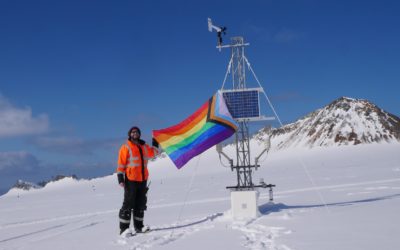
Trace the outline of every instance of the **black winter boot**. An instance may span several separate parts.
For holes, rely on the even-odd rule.
[[[144,211],[142,210],[136,211],[138,210],[134,210],[133,214],[134,214],[133,220],[134,224],[135,231],[137,232],[141,232],[144,225],[143,226],[144,215]]]
[[[120,209],[119,213],[120,227],[120,234],[122,234],[125,230],[129,228],[130,224],[131,216],[131,210],[129,209]]]

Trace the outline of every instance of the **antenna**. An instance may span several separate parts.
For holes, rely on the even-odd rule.
[[[208,28],[209,32],[212,32],[214,29],[217,33],[217,48],[221,51],[223,41],[222,38],[222,34],[224,34],[225,36],[227,28],[225,27],[220,27],[213,25],[211,18],[208,18]]]

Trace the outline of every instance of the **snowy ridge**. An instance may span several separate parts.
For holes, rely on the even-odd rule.
[[[317,110],[293,123],[289,124],[277,129],[272,130],[272,144],[276,149],[280,149],[294,147],[307,147],[309,148],[321,146],[330,146],[351,145],[386,142],[400,142],[400,118],[381,109],[367,100],[349,98],[347,97],[341,97],[325,107]],[[265,130],[261,130],[255,137],[259,140],[264,140],[267,135]]]
[[[359,140],[361,134],[369,133],[378,142],[394,142],[399,118],[370,107],[370,114],[365,116],[365,109],[353,99],[345,98],[343,105],[335,103],[313,113],[288,127],[281,129],[287,133],[278,134],[280,130],[273,131],[272,148],[281,140],[298,142],[297,146],[302,145],[301,138],[326,143],[321,145],[340,145],[340,147],[317,147],[315,143],[302,148],[296,147],[289,143],[285,150],[273,150],[259,161],[260,167],[254,174],[253,179],[256,183],[260,178],[277,185],[274,191],[274,202],[270,202],[268,190],[261,189],[258,206],[260,213],[258,217],[253,219],[233,218],[230,211],[230,194],[226,187],[236,183],[236,175],[231,169],[222,167],[216,149],[212,148],[190,161],[182,170],[177,170],[169,158],[159,158],[149,164],[151,184],[148,196],[148,209],[145,214],[145,224],[150,226],[154,231],[127,238],[119,236],[118,214],[123,198],[123,190],[117,183],[116,174],[89,180],[79,180],[68,178],[49,183],[42,188],[26,190],[16,189],[0,197],[0,249],[38,249],[42,250],[65,249],[191,249],[195,250],[214,249],[269,249],[280,250],[361,249],[365,250],[396,249],[400,246],[398,209],[400,200],[400,143],[359,143],[354,148],[355,140],[334,141],[338,133],[344,136],[347,126],[352,126]],[[258,141],[267,135],[261,131],[251,143],[253,157],[264,149],[266,140]],[[325,134],[324,125],[331,119],[342,119],[342,123],[334,125],[330,134]],[[319,125],[309,139],[306,132],[294,126],[308,126]],[[234,156],[235,146],[229,145],[223,149],[229,156]],[[359,118],[347,117],[346,111],[353,115],[358,112],[364,114]],[[371,121],[369,130],[364,119]],[[315,137],[319,130],[324,137]],[[301,165],[307,166],[307,174]],[[296,128],[299,137],[295,137]],[[351,122],[357,121],[359,126]],[[391,127],[392,135],[387,127]]]
[[[27,191],[33,189],[41,189],[46,186],[47,187],[59,187],[63,188],[64,184],[65,183],[74,182],[78,181],[76,175],[70,176],[56,175],[58,176],[53,177],[53,179],[49,181],[44,181],[40,182],[37,184],[34,183],[21,180],[18,180],[14,186],[5,194],[10,195],[14,195],[19,193],[22,191]]]
[[[118,235],[118,211],[122,202],[123,192],[117,183],[116,174],[96,179],[84,180],[64,179],[46,186],[42,189],[20,190],[19,195],[6,194],[0,197],[0,249],[38,249],[42,250],[63,249],[191,249],[195,250],[214,249],[279,249],[283,250],[298,249],[316,250],[323,249],[359,249],[370,250],[381,249],[383,243],[386,249],[395,249],[400,244],[398,224],[400,223],[397,210],[400,203],[400,155],[396,153],[400,150],[400,144],[368,144],[356,146],[324,147],[301,150],[285,150],[273,152],[262,162],[262,166],[255,173],[254,180],[264,176],[277,186],[274,193],[275,203],[269,202],[268,190],[260,190],[259,217],[251,219],[233,218],[230,211],[230,193],[225,187],[235,182],[235,176],[230,169],[220,167],[215,149],[210,149],[178,171],[168,158],[160,158],[150,166],[152,183],[150,187],[148,209],[145,216],[145,224],[149,225],[154,231],[126,238]],[[311,185],[297,159],[300,155],[317,185]],[[323,195],[325,203],[318,198],[317,190]],[[196,176],[189,187],[191,176]]]
[[[25,190],[36,189],[42,188],[43,187],[39,185],[34,183],[21,180],[18,180],[14,186],[12,188]]]

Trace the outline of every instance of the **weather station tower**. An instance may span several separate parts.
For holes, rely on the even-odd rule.
[[[269,188],[269,198],[272,203],[273,197],[273,184],[266,184],[262,178],[257,186],[253,181],[253,171],[260,167],[259,160],[262,155],[268,152],[270,145],[270,140],[268,139],[264,148],[261,153],[254,158],[254,162],[251,161],[250,132],[249,127],[252,122],[274,120],[277,116],[273,107],[245,55],[245,48],[251,44],[245,43],[243,37],[232,37],[230,44],[224,45],[222,36],[226,34],[227,27],[219,27],[213,24],[211,19],[208,17],[208,30],[211,32],[215,31],[217,34],[217,44],[216,48],[220,51],[223,49],[231,49],[231,55],[221,90],[228,109],[232,116],[239,125],[235,135],[236,157],[236,163],[224,152],[221,144],[217,145],[217,152],[228,160],[232,171],[236,172],[237,180],[236,185],[227,187],[231,192],[231,209],[233,217],[258,217],[258,206],[259,188]],[[266,117],[260,113],[260,97],[263,93],[266,98],[270,107],[274,111],[275,116]],[[246,80],[246,68],[252,73],[259,86],[255,88],[248,88]],[[231,75],[232,83],[232,89],[224,88],[229,75]]]

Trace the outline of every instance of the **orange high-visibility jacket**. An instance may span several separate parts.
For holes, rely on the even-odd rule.
[[[131,181],[144,181],[148,179],[148,170],[147,168],[148,160],[154,158],[158,153],[158,149],[150,146],[146,144],[141,145],[135,144],[128,140],[126,143],[121,146],[119,152],[117,173],[119,174],[121,173],[126,175],[126,178]],[[141,156],[140,150],[143,154]]]

